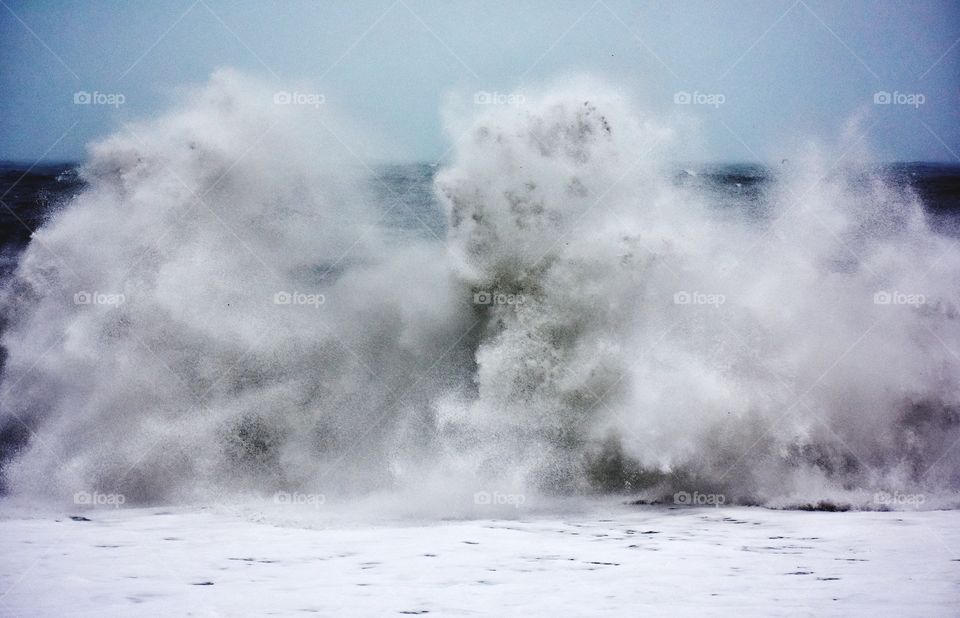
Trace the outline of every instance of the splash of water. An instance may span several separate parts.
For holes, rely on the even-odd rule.
[[[814,149],[791,158],[758,200],[719,205],[713,195],[666,172],[674,132],[639,114],[622,94],[591,82],[527,95],[519,106],[491,106],[467,121],[453,161],[438,174],[434,186],[449,218],[445,243],[394,238],[382,223],[384,210],[337,156],[338,142],[324,129],[335,119],[325,111],[272,104],[270,89],[236,73],[222,71],[180,109],[94,145],[83,173],[89,187],[37,233],[5,291],[8,319],[2,406],[5,422],[28,425],[33,436],[3,468],[12,491],[70,494],[81,489],[121,492],[131,501],[190,500],[227,492],[289,489],[344,493],[428,485],[439,495],[497,483],[547,493],[626,491],[656,496],[679,490],[723,492],[729,499],[778,505],[840,497],[851,501],[876,490],[955,492],[960,485],[959,358],[956,283],[960,265],[949,240],[929,230],[919,198],[858,164],[837,164]]]

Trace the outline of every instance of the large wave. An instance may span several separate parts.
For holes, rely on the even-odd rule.
[[[776,505],[832,499],[859,502],[875,490],[955,496],[960,484],[960,357],[957,286],[960,264],[951,240],[930,230],[917,195],[871,171],[849,141],[824,154],[811,147],[777,169],[762,196],[720,200],[687,173],[677,178],[668,169],[675,133],[639,112],[613,87],[582,80],[487,107],[457,127],[454,159],[435,178],[436,195],[448,214],[447,238],[442,242],[396,234],[384,221],[397,203],[380,204],[339,129],[346,120],[321,106],[277,105],[272,88],[234,72],[223,71],[163,118],[131,126],[92,146],[82,174],[88,186],[37,232],[4,290],[6,359],[0,402],[6,427],[29,427],[29,438],[3,466],[10,492],[70,495],[80,490],[124,493],[128,501],[198,500],[238,492],[307,491],[342,494],[414,488],[440,495],[474,487],[508,486],[546,494],[622,492],[653,498],[677,491],[723,492],[729,500]]]

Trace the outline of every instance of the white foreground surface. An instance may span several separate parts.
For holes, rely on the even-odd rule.
[[[0,616],[219,616],[274,615],[373,616],[419,614],[447,616],[784,615],[956,616],[960,611],[960,512],[815,513],[774,511],[757,508],[700,508],[604,507],[588,514],[522,517],[518,519],[357,524],[315,522],[307,529],[244,509],[135,509],[45,512],[0,503]],[[68,515],[85,515],[90,521],[72,521]]]

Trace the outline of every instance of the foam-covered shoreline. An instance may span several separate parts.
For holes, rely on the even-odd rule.
[[[45,616],[187,615],[261,615],[268,612],[373,615],[408,613],[498,615],[625,615],[648,610],[685,615],[794,615],[801,613],[859,615],[947,615],[955,605],[960,524],[952,512],[856,513],[798,513],[739,507],[674,509],[597,506],[565,515],[438,522],[377,520],[364,526],[326,521],[322,511],[289,509],[254,510],[171,508],[69,511],[20,510],[0,500],[0,581],[5,592],[0,607],[13,615]],[[80,514],[90,521],[72,521],[70,514]]]

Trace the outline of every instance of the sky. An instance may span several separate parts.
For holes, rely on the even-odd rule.
[[[204,82],[217,68],[232,67],[276,82],[279,89],[297,80],[309,80],[327,99],[342,102],[357,122],[393,144],[397,160],[435,161],[451,146],[442,129],[441,110],[448,93],[513,92],[575,74],[592,74],[629,90],[646,113],[666,119],[695,120],[704,159],[720,161],[777,161],[798,138],[831,139],[855,116],[863,116],[863,135],[879,160],[960,162],[960,2],[945,0],[898,1],[775,0],[638,2],[621,0],[483,1],[372,0],[351,2],[327,0],[264,2],[241,0],[56,0],[0,0],[0,160],[32,161],[82,160],[87,142],[111,133],[124,122],[149,118],[169,107],[179,86]],[[98,92],[100,104],[77,104],[76,95]]]

